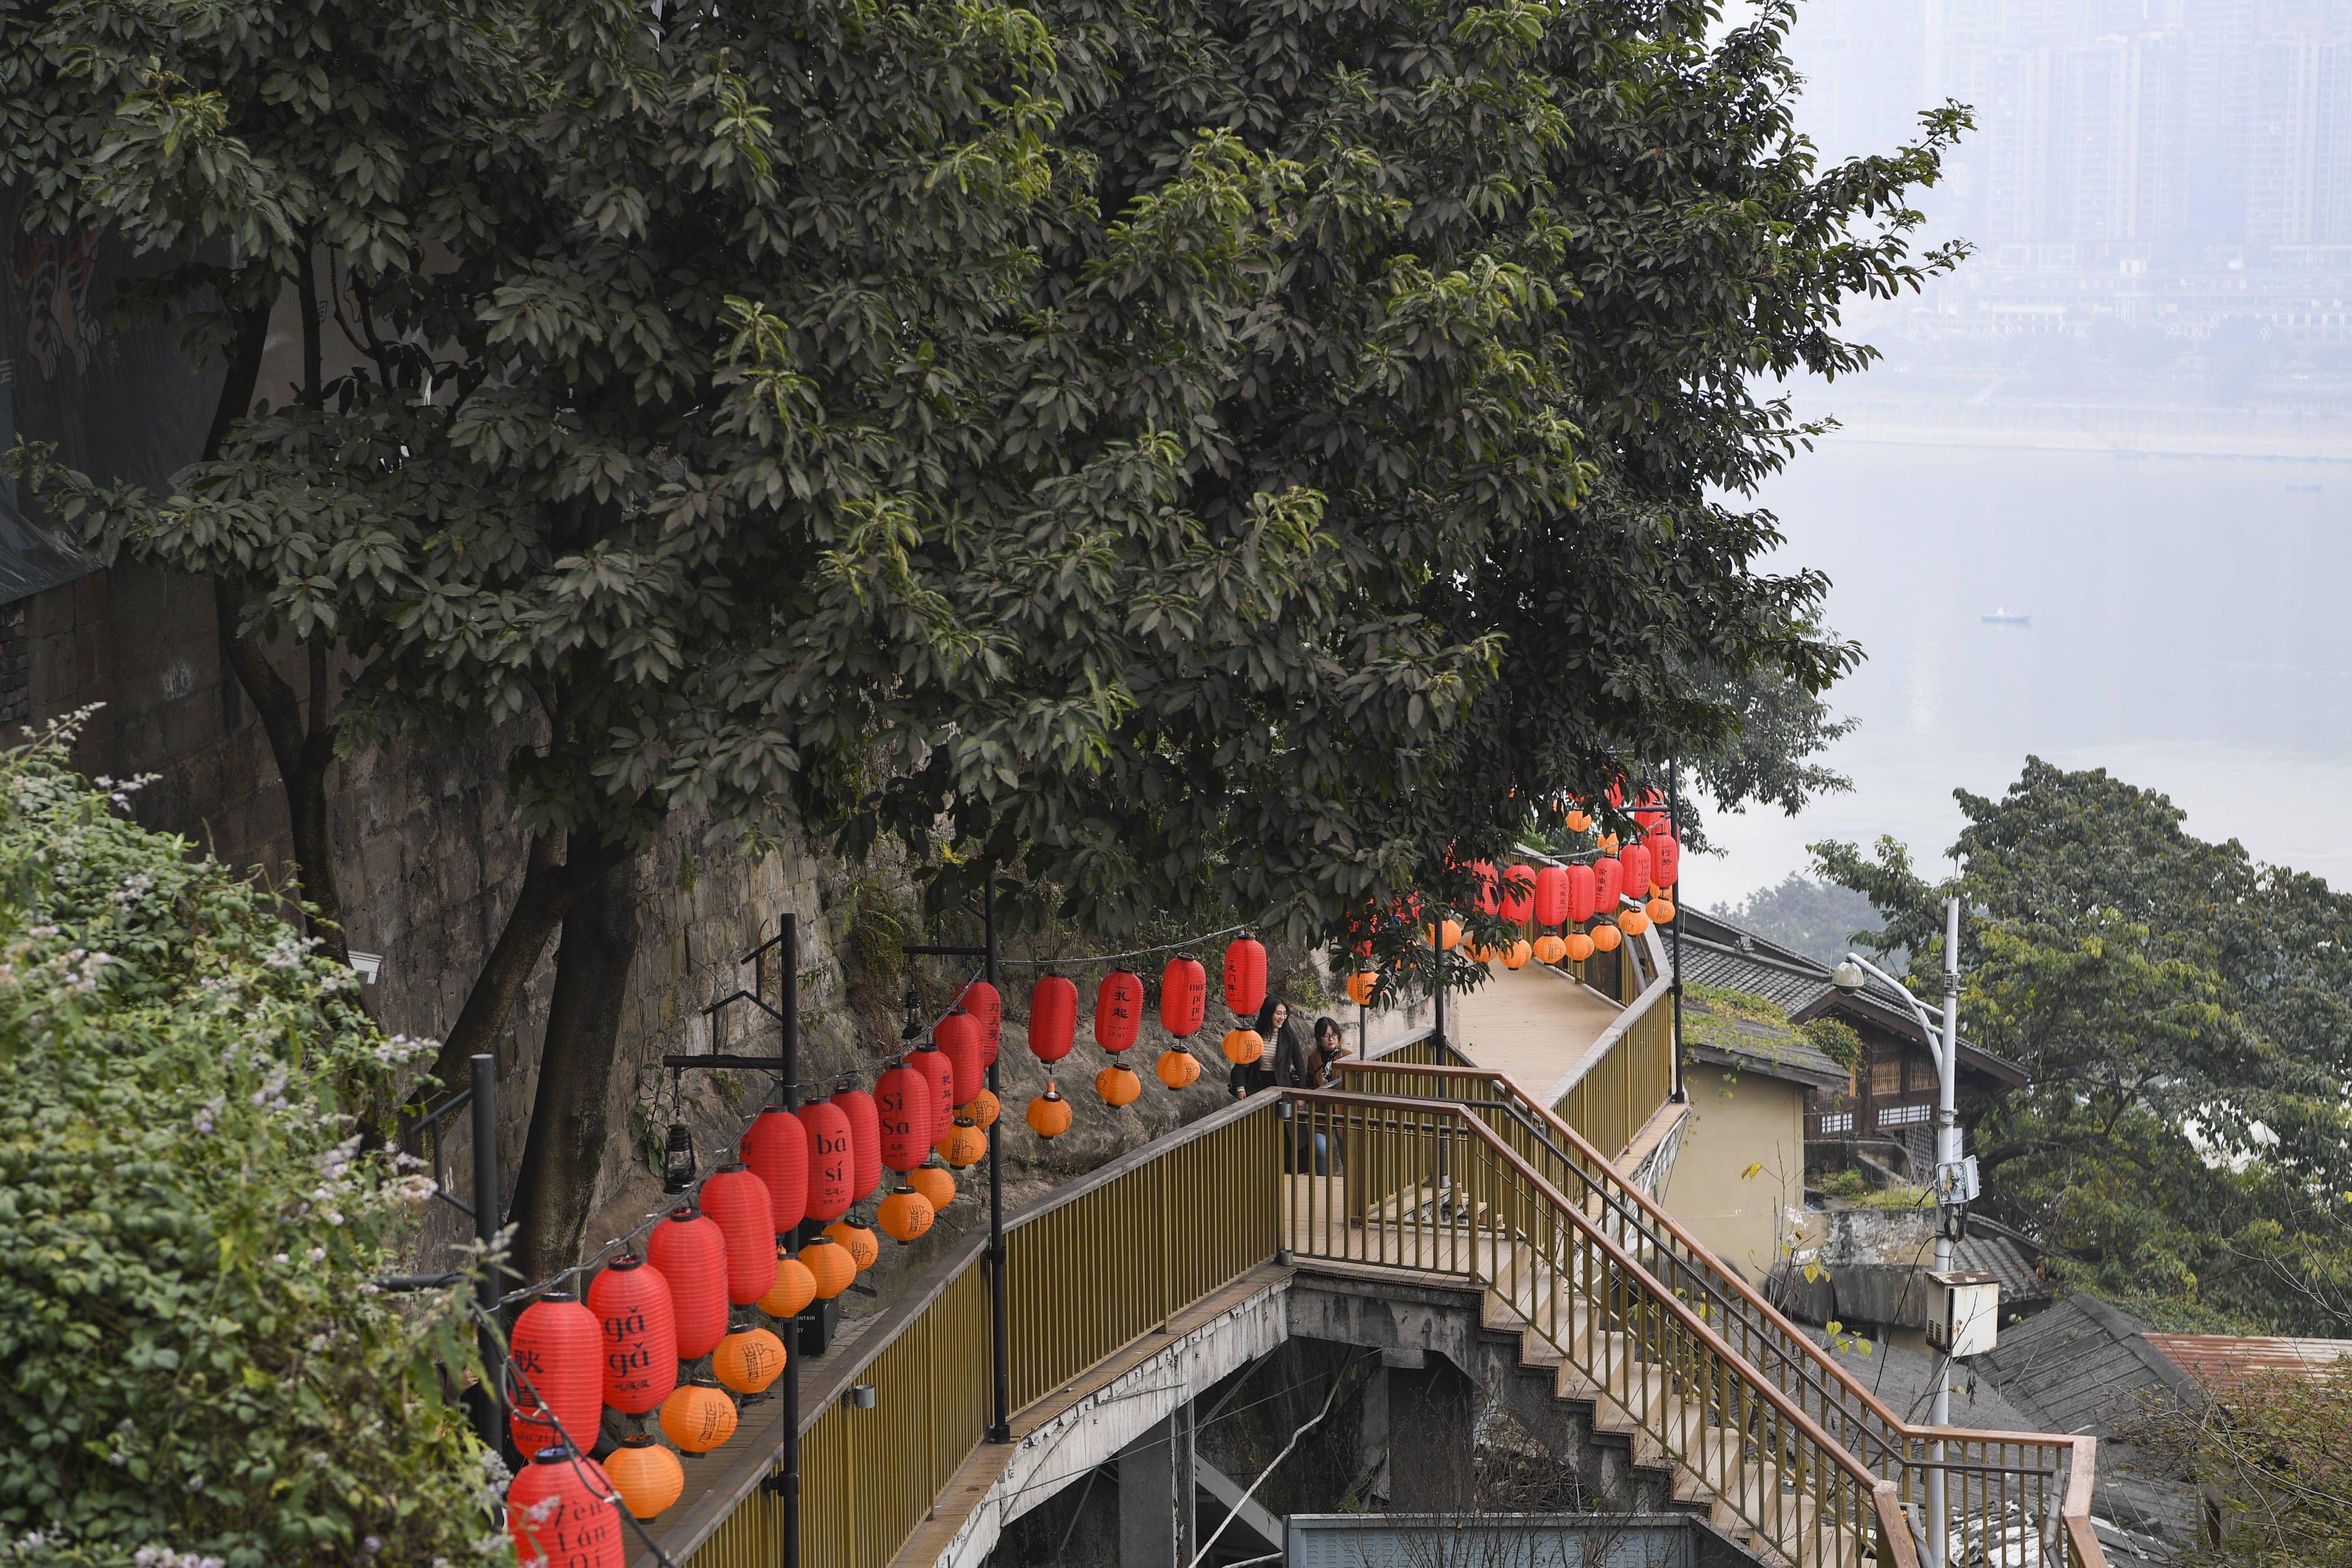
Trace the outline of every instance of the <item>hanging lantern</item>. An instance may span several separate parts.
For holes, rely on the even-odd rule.
[[[1618,928],[1611,925],[1601,924],[1595,926],[1590,935],[1594,946],[1599,952],[1609,952],[1616,950],[1621,946],[1622,936]]]
[[[1360,1007],[1370,1007],[1376,993],[1380,977],[1377,971],[1365,970],[1351,974],[1346,983],[1346,993],[1350,1001]]]
[[[1265,1000],[1267,982],[1267,959],[1264,945],[1254,937],[1243,936],[1229,944],[1224,956],[1223,984],[1225,1007],[1235,1015],[1255,1017]]]
[[[662,1405],[660,1421],[663,1433],[686,1454],[701,1455],[724,1445],[735,1433],[739,1416],[734,1402],[712,1380],[698,1377],[682,1384]]]
[[[1620,839],[1614,832],[1601,835],[1597,841],[1596,848],[1601,855],[1614,855],[1620,848]]]
[[[969,983],[960,995],[958,1004],[980,1027],[982,1051],[981,1063],[983,1069],[994,1065],[999,1058],[1002,1040],[1003,1003],[1001,994],[992,983],[982,978]]]
[[[572,1568],[625,1568],[626,1558],[625,1527],[609,1499],[614,1488],[603,1468],[591,1459],[561,1448],[544,1446],[513,1479],[507,1495],[508,1522],[520,1563],[561,1564]]]
[[[814,1280],[807,1268],[799,1261],[786,1240],[780,1239],[774,1249],[778,1256],[776,1284],[759,1304],[761,1311],[777,1319],[789,1319],[805,1311],[814,1299]]]
[[[1636,909],[1626,909],[1620,914],[1617,924],[1623,936],[1631,937],[1642,936],[1650,926],[1645,912]]]
[[[1565,940],[1561,936],[1547,934],[1537,938],[1533,945],[1532,952],[1536,961],[1546,966],[1559,964],[1566,956],[1567,949]]]
[[[721,1343],[712,1356],[712,1370],[719,1384],[740,1396],[753,1396],[763,1394],[782,1372],[786,1362],[786,1349],[779,1337],[764,1328],[746,1327],[732,1331]]]
[[[679,1500],[684,1488],[684,1472],[677,1455],[647,1434],[635,1434],[625,1438],[603,1464],[612,1484],[633,1516],[640,1520],[655,1518]]]
[[[1591,935],[1580,932],[1566,934],[1562,939],[1565,958],[1573,962],[1581,962],[1591,957],[1598,946]]]
[[[1670,832],[1653,836],[1651,843],[1654,862],[1652,879],[1654,885],[1661,890],[1671,889],[1678,882],[1679,864],[1682,850],[1677,839]]]
[[[630,1253],[616,1255],[593,1282],[587,1294],[587,1308],[598,1322],[602,1336],[602,1401],[625,1414],[640,1415],[655,1408],[675,1388],[678,1358],[675,1311],[666,1277]]]
[[[909,1186],[901,1184],[883,1200],[877,1210],[877,1221],[882,1230],[898,1243],[909,1243],[928,1232],[933,1223],[934,1212],[929,1201]]]
[[[1570,921],[1580,924],[1591,920],[1599,908],[1597,874],[1591,865],[1580,863],[1568,867]]]
[[[806,1218],[820,1221],[834,1219],[847,1210],[852,1200],[854,1165],[849,1122],[843,1111],[829,1103],[820,1102],[804,1105],[796,1113],[807,1135],[809,1155]]]
[[[1050,1081],[1045,1092],[1032,1100],[1025,1113],[1025,1123],[1038,1137],[1049,1140],[1066,1132],[1071,1124],[1072,1113],[1066,1100],[1059,1094],[1056,1087]]]
[[[530,1453],[570,1440],[584,1454],[595,1446],[603,1403],[604,1331],[594,1313],[568,1292],[551,1291],[524,1308],[516,1322],[509,1340],[509,1364],[520,1386],[510,1422],[511,1434],[519,1450]],[[553,1423],[524,1415],[533,1396],[545,1406]]]
[[[1062,976],[1047,974],[1035,982],[1032,991],[1028,1037],[1031,1051],[1042,1061],[1056,1061],[1068,1054],[1075,1041],[1076,994],[1074,983]]]
[[[1229,1030],[1222,1042],[1222,1050],[1226,1058],[1236,1065],[1248,1066],[1259,1061],[1264,1052],[1264,1039],[1254,1030],[1244,1028]]]
[[[1505,869],[1501,874],[1500,916],[1511,925],[1525,925],[1534,914],[1537,873],[1525,864],[1515,864]]]
[[[1654,788],[1644,791],[1633,816],[1645,833],[1654,832],[1667,822],[1664,798]]]
[[[718,1224],[726,1242],[729,1300],[734,1305],[750,1305],[767,1293],[774,1282],[771,1243],[777,1231],[765,1185],[744,1166],[734,1163],[713,1173],[704,1183],[699,1198],[704,1213]]]
[[[1602,917],[1612,917],[1620,906],[1620,895],[1623,889],[1622,862],[1614,856],[1603,855],[1594,862],[1595,887],[1595,914]]]
[[[845,1218],[829,1224],[823,1232],[848,1252],[856,1270],[862,1272],[872,1267],[878,1260],[879,1249],[878,1241],[872,1230]]]
[[[1567,867],[1547,864],[1536,871],[1533,912],[1534,919],[1538,925],[1555,926],[1570,922],[1570,880]]]
[[[879,1136],[879,1157],[884,1166],[899,1173],[921,1165],[929,1145],[928,1097],[931,1091],[929,1082],[912,1068],[902,1064],[885,1071],[877,1082],[876,1099]]]
[[[667,1129],[663,1166],[664,1191],[672,1194],[681,1194],[692,1189],[697,1174],[697,1162],[690,1132],[684,1123],[672,1123]]]
[[[851,1134],[852,1167],[851,1203],[862,1202],[879,1187],[881,1169],[878,1108],[871,1095],[859,1087],[854,1079],[843,1079],[831,1097],[831,1103],[842,1111],[848,1123]]]
[[[1532,954],[1532,945],[1525,939],[1511,942],[1502,955],[1502,960],[1507,969],[1516,971],[1525,967]]]
[[[1106,1052],[1118,1053],[1131,1048],[1138,1038],[1142,1010],[1143,991],[1140,977],[1129,971],[1114,970],[1105,976],[1098,988],[1093,1030],[1097,1043]]]
[[[1136,1073],[1122,1064],[1115,1063],[1098,1073],[1096,1080],[1097,1093],[1108,1104],[1115,1108],[1124,1107],[1134,1103],[1140,1095],[1140,1084]]]
[[[801,1249],[798,1258],[814,1280],[816,1300],[830,1301],[841,1295],[854,1281],[856,1270],[854,1260],[846,1249],[829,1238],[822,1238]]]
[[[935,1212],[943,1212],[954,1200],[957,1189],[955,1181],[949,1172],[939,1167],[927,1166],[908,1174],[907,1184],[930,1202]]]
[[[1433,944],[1448,950],[1454,948],[1461,940],[1462,929],[1458,922],[1450,918],[1444,920],[1437,927],[1423,926],[1421,938],[1424,944]]]
[[[930,1089],[924,1101],[926,1111],[924,1135],[926,1145],[934,1142],[951,1126],[955,1101],[952,1066],[942,1052],[927,1041],[907,1056],[908,1064],[925,1078]]]
[[[982,1089],[966,1104],[958,1108],[959,1113],[969,1117],[976,1127],[985,1130],[992,1126],[1001,1113],[1001,1103],[997,1095],[988,1089]]]
[[[946,1058],[951,1070],[950,1088],[953,1104],[962,1104],[985,1085],[981,1024],[969,1014],[961,1012],[950,1012],[933,1030],[933,1041]]]
[[[1570,831],[1580,834],[1589,831],[1592,824],[1591,815],[1580,808],[1571,807],[1565,815],[1565,825]]]
[[[1493,862],[1476,860],[1468,866],[1476,882],[1473,903],[1477,913],[1490,916],[1497,915],[1499,909],[1496,886],[1496,869]]]
[[[1636,843],[1626,847],[1618,857],[1622,872],[1622,894],[1638,901],[1645,901],[1651,894],[1651,857],[1648,851]]]
[[[975,1164],[987,1155],[988,1139],[965,1117],[958,1117],[949,1134],[938,1142],[937,1151],[950,1166],[961,1169]]]
[[[1666,897],[1659,896],[1651,899],[1646,906],[1647,917],[1654,924],[1662,925],[1669,924],[1676,917],[1675,904]]]
[[[678,1206],[655,1226],[647,1240],[646,1258],[650,1266],[660,1271],[668,1286],[674,1304],[678,1359],[690,1362],[709,1354],[726,1333],[728,1308],[726,1256],[723,1234],[716,1223],[689,1204]]]
[[[772,1104],[761,1110],[739,1144],[739,1157],[768,1188],[775,1232],[789,1232],[805,1218],[808,1165],[805,1132],[797,1117],[780,1105]]]
[[[1206,985],[1205,967],[1189,954],[1181,954],[1170,960],[1163,969],[1160,1012],[1162,1028],[1177,1039],[1185,1039],[1197,1031],[1205,1021]]]
[[[1201,1076],[1201,1064],[1189,1051],[1177,1047],[1164,1051],[1155,1064],[1155,1074],[1170,1090],[1181,1090],[1196,1082]]]

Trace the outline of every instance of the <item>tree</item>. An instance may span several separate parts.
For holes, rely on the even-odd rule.
[[[2135,1436],[2196,1480],[2208,1504],[2207,1534],[2176,1559],[2203,1568],[2318,1568],[2342,1561],[2345,1542],[2352,1537],[2352,1360],[2303,1373],[2258,1372],[2237,1380],[2219,1397],[2191,1405],[2173,1405],[2151,1412]]]
[[[634,924],[629,858],[674,813],[742,842],[794,816],[853,855],[892,834],[912,846],[942,906],[992,865],[1097,927],[1213,906],[1318,936],[1524,824],[1527,803],[1734,740],[1740,713],[1721,686],[1764,673],[1816,693],[1852,656],[1814,630],[1821,580],[1759,574],[1771,520],[1705,499],[1769,474],[1808,434],[1747,377],[1867,363],[1833,329],[1843,298],[1910,286],[1951,257],[1909,258],[1906,190],[1930,178],[1958,117],[1934,116],[1919,146],[1823,171],[1790,129],[1785,4],[1710,49],[1703,4],[1507,5],[1457,19],[1415,5],[1055,5],[1037,16],[988,1],[739,7],[409,2],[317,58],[310,13],[49,12],[17,27],[24,172],[42,180],[51,223],[110,223],[142,245],[233,234],[236,267],[181,269],[182,291],[217,286],[244,331],[281,286],[334,299],[351,362],[307,380],[294,405],[245,417],[231,391],[217,455],[156,497],[48,473],[54,503],[124,548],[234,581],[257,646],[283,630],[331,650],[329,727],[342,742],[511,727],[513,805],[537,836],[512,915],[442,1051],[443,1069],[495,1037],[551,935],[563,933],[518,1205],[526,1268],[564,1260],[579,1239]]]
[[[2170,801],[2096,771],[2070,772],[2030,758],[2018,782],[1999,800],[1957,792],[1967,822],[1954,851],[1963,857],[1964,1024],[1974,1041],[2022,1062],[2033,1083],[1992,1103],[1971,1134],[1991,1205],[2111,1289],[2189,1295],[2260,1322],[2338,1333],[2352,1326],[2352,1143],[2345,1096],[2352,1050],[2338,988],[2352,978],[2341,940],[2352,902],[2309,877],[2253,862],[2237,843],[2210,844],[2187,835]],[[1837,843],[1813,846],[1825,873],[1868,896],[1887,919],[1885,931],[1862,938],[1880,950],[1908,949],[1919,989],[1941,983],[1943,892],[1918,877],[1902,846],[1882,840],[1872,858]]]
[[[0,1261],[12,1307],[0,1331],[10,1390],[0,1421],[10,1460],[0,1480],[0,1558],[49,1563],[226,1565],[415,1563],[507,1553],[488,1511],[481,1453],[441,1383],[474,1360],[468,1320],[459,1299],[393,1305],[371,1282],[395,1261],[431,1184],[359,1147],[352,1112],[430,1044],[384,1037],[358,1007],[356,977],[284,925],[269,894],[113,813],[128,798],[68,772],[55,731],[31,748],[0,754]]]

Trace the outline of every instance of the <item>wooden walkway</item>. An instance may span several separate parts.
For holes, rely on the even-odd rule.
[[[1448,1041],[1479,1066],[1503,1071],[1531,1097],[1549,1106],[1558,1096],[1550,1092],[1572,1073],[1618,1017],[1621,1009],[1570,977],[1534,963],[1514,972],[1496,964],[1490,979],[1475,991],[1447,998]]]

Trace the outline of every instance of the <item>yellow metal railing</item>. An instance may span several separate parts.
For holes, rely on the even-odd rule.
[[[1011,1407],[1023,1410],[1189,1307],[1274,1258],[1278,1244],[1281,1120],[1276,1097],[1265,1094],[1220,1111],[1095,1172],[1006,1220]],[[849,1364],[824,1367],[831,1387],[872,1386],[870,1408],[835,1397],[803,1415],[801,1559],[804,1568],[884,1568],[932,1510],[940,1492],[982,1441],[990,1419],[990,1313],[985,1263],[978,1243],[967,1243],[847,1351]],[[779,1561],[780,1508],[757,1494],[734,1509],[687,1560],[689,1568],[764,1568]]]

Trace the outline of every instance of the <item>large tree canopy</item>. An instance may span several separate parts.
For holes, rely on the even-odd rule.
[[[1736,750],[1744,678],[1818,692],[1853,655],[1814,631],[1820,580],[1759,574],[1771,519],[1707,499],[1768,474],[1805,434],[1749,377],[1867,362],[1835,329],[1842,300],[1916,282],[1905,202],[1958,120],[1936,115],[1919,147],[1823,171],[1791,131],[1785,4],[1710,47],[1698,0],[1495,5],[819,2],[751,7],[490,0],[186,8],[120,0],[9,14],[1,176],[34,183],[38,222],[107,228],[139,246],[205,246],[160,287],[205,311],[191,346],[233,359],[213,450],[160,497],[50,471],[45,493],[108,542],[219,580],[292,798],[307,885],[332,890],[323,825],[334,742],[512,728],[512,805],[535,834],[529,875],[442,1058],[485,1048],[558,925],[565,931],[519,1208],[535,1262],[567,1252],[580,1216],[545,1207],[602,1140],[603,1092],[634,927],[627,862],[674,811],[746,840],[793,815],[849,849],[953,832],[935,891],[996,862],[1101,926],[1172,906],[1229,907],[1310,936],[1525,824],[1528,804],[1664,761]],[[247,411],[269,309],[296,300],[304,372]],[[312,654],[309,716],[261,650],[289,636]]]
[[[2235,841],[2213,844],[2189,834],[2170,800],[2097,771],[2067,771],[2031,758],[2018,781],[1999,800],[1956,791],[1968,822],[1954,849],[1965,860],[1962,1027],[1975,1040],[2023,1063],[2032,1086],[1995,1102],[1969,1135],[1993,1209],[2078,1260],[2096,1283],[2305,1332],[2352,1333],[2352,1024],[2344,1001],[2352,982],[2352,899],[2309,875],[2254,862]],[[1845,844],[1814,846],[1829,876],[1868,895],[1887,919],[1876,950],[1908,949],[1923,993],[1941,985],[1944,892],[1918,877],[1902,847],[1885,840],[1870,857]]]

